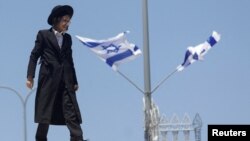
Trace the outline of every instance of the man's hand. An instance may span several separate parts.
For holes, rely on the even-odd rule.
[[[28,78],[26,82],[26,86],[30,89],[34,88],[33,87],[34,82],[33,78]]]
[[[74,86],[74,90],[77,91],[79,87],[77,84],[75,85]]]

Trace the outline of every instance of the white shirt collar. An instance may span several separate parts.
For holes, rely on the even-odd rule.
[[[65,31],[59,32],[53,28],[52,29],[55,35],[64,35],[65,33]]]
[[[59,32],[54,29],[52,29],[54,33],[54,34],[56,37],[59,47],[61,48],[63,43],[63,34],[66,32]]]

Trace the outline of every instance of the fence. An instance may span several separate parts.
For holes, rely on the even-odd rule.
[[[201,141],[201,132],[202,122],[201,118],[198,113],[197,113],[192,121],[189,115],[185,114],[182,120],[175,114],[174,113],[170,120],[164,115],[160,115],[159,109],[155,103],[152,103],[152,109],[150,114],[151,116],[151,122],[150,126],[151,132],[151,136],[153,141],[169,141],[170,137],[171,139],[171,132],[172,134],[172,140],[170,139],[170,141],[178,141],[180,138],[178,137],[182,137],[181,140],[188,141],[190,141],[190,134],[194,132],[194,140],[197,141]],[[183,136],[180,136],[181,131],[183,134]]]

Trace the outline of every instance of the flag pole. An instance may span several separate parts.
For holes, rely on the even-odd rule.
[[[152,137],[150,131],[150,125],[151,121],[150,112],[152,108],[151,103],[151,89],[150,70],[150,65],[149,46],[149,41],[148,22],[148,0],[142,0],[142,5],[143,23],[143,48],[144,66],[144,98],[145,102],[144,117],[145,126],[144,133],[144,140],[147,141],[152,141]]]
[[[140,88],[130,79],[124,74],[118,70],[117,71],[118,73],[127,80],[141,92],[144,93],[144,91]]]
[[[174,74],[178,71],[176,68],[175,70],[166,76],[165,77],[163,80],[158,83],[158,85],[156,85],[156,86],[152,91],[153,94],[159,87],[161,85]]]

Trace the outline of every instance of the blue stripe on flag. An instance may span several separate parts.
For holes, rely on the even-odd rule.
[[[102,43],[90,42],[82,42],[83,44],[91,48],[93,48],[100,45]]]
[[[183,67],[188,60],[188,57],[193,54],[188,50],[187,50],[185,55],[184,62],[182,64]]]
[[[112,67],[114,63],[128,57],[134,54],[133,53],[131,50],[128,50],[124,52],[116,55],[109,58],[107,58],[106,63]]]
[[[218,42],[214,39],[213,35],[212,37],[211,35],[207,41],[211,46],[211,47]]]
[[[135,45],[134,49],[134,53],[135,52],[140,49]]]

